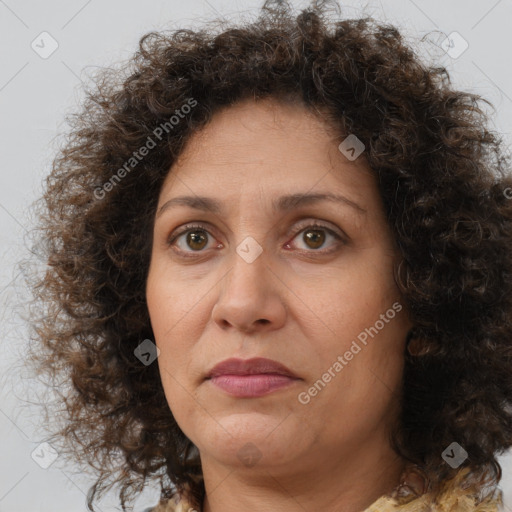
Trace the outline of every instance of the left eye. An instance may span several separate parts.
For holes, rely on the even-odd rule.
[[[199,225],[186,226],[182,231],[170,238],[169,245],[177,245],[180,252],[200,252],[207,247],[208,242],[211,235],[203,226]],[[314,224],[301,229],[294,237],[295,240],[301,233],[303,234],[301,240],[307,246],[305,250],[310,249],[318,249],[324,245],[329,236],[338,241],[344,240],[339,234],[323,225]],[[185,247],[180,247],[179,243],[184,235],[186,235],[184,241]],[[286,247],[290,248],[290,243],[286,243]],[[188,251],[187,247],[193,250]],[[321,251],[312,251],[316,253]]]
[[[297,238],[302,232],[302,236],[300,239],[309,249],[317,249],[323,246],[327,238],[331,237],[338,241],[342,241],[342,237],[332,230],[326,227],[319,225],[314,225],[306,227],[299,232],[294,238]]]

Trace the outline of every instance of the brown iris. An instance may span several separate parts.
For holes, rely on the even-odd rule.
[[[304,241],[310,244],[314,244],[310,247],[317,248],[322,246],[325,240],[325,233],[321,230],[309,229],[304,233],[303,237]]]
[[[323,230],[308,229],[310,230],[305,231],[303,237],[304,241],[312,248],[318,248],[322,246],[325,241],[325,234]],[[201,230],[197,230],[187,233],[187,243],[190,248],[194,250],[200,250],[204,248],[207,241],[207,237],[205,235],[205,231]]]
[[[187,243],[192,249],[197,250],[204,248],[204,244],[199,247],[192,245],[195,244],[201,244],[201,242],[207,243],[206,242],[207,239],[205,235],[205,231],[199,230],[194,230],[196,231],[192,231],[187,234]]]

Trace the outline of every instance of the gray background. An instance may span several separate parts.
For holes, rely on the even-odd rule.
[[[215,17],[234,19],[241,13],[246,17],[254,17],[262,3],[248,0],[190,0],[182,4],[174,0],[107,0],[48,0],[42,3],[31,0],[0,0],[0,156],[0,251],[2,258],[0,271],[0,512],[85,512],[85,494],[93,481],[91,476],[78,473],[76,468],[54,464],[44,470],[32,460],[31,455],[46,434],[41,430],[41,416],[34,406],[47,391],[30,378],[20,362],[27,345],[26,328],[19,315],[28,296],[23,284],[23,272],[17,264],[26,254],[27,234],[34,225],[28,207],[40,193],[42,178],[47,174],[57,147],[55,137],[65,129],[64,115],[75,110],[82,95],[82,81],[87,81],[86,74],[97,67],[111,66],[130,57],[141,35],[151,30],[196,26]],[[396,25],[412,44],[428,33],[429,47],[421,50],[424,59],[446,65],[456,86],[483,95],[494,104],[493,128],[502,134],[509,148],[512,140],[512,72],[510,63],[512,0],[392,0],[370,1],[365,4],[351,0],[343,2],[345,17],[356,17],[367,14]],[[452,31],[459,32],[469,46],[465,52],[453,59],[438,46]],[[500,458],[503,468],[502,488],[505,492],[506,510],[512,512],[512,455]],[[149,486],[134,504],[136,512],[158,501],[158,489]],[[60,46],[45,60],[30,47],[33,41],[48,50],[52,41],[40,35],[45,30]],[[99,504],[102,511],[122,510],[112,492]],[[292,2],[298,9],[308,2]],[[456,43],[452,52],[459,53],[460,43]]]

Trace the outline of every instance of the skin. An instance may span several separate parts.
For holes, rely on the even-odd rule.
[[[398,412],[406,334],[412,326],[404,306],[352,359],[305,405],[297,397],[311,388],[348,349],[360,333],[371,326],[401,298],[392,274],[400,256],[386,222],[376,182],[363,155],[351,162],[337,148],[344,138],[334,134],[321,119],[301,105],[268,100],[246,100],[216,113],[210,124],[191,138],[177,161],[173,164],[161,190],[154,225],[152,253],[146,292],[152,327],[160,354],[157,359],[168,404],[181,429],[199,449],[207,494],[203,507],[204,512],[279,510],[285,512],[308,510],[359,512],[397,485],[405,462],[390,448],[388,434]],[[283,363],[301,379],[261,398],[234,398],[204,378],[215,364],[229,358],[266,357]],[[340,193],[365,211],[344,203],[324,200],[276,213],[271,208],[272,199],[291,193]],[[160,208],[171,199],[181,195],[206,196],[219,200],[223,211],[214,213],[179,205]],[[235,251],[246,237],[253,237],[263,252],[250,264]],[[202,223],[201,230],[190,229],[198,237],[187,244],[187,232],[169,243],[170,236],[187,223]],[[318,243],[304,238],[314,220],[341,235],[342,241],[315,227]],[[260,459],[252,466],[238,453],[247,442]]]

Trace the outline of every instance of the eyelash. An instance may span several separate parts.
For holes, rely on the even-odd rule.
[[[197,230],[198,231],[203,231],[211,235],[204,225],[198,224],[187,224],[176,233],[173,233],[169,238],[167,242],[169,246],[173,245],[175,240],[176,240],[182,235],[186,234],[191,231]],[[316,222],[312,223],[300,228],[293,237],[294,239],[299,234],[310,229],[322,229],[331,235],[339,242],[345,243],[344,238],[338,233],[324,225]],[[324,254],[328,254],[334,250],[323,251],[311,249],[312,250],[303,250],[301,251]],[[177,252],[188,254],[200,254],[204,250],[196,251],[184,251],[178,248]],[[196,256],[188,255],[185,257],[194,257]]]

